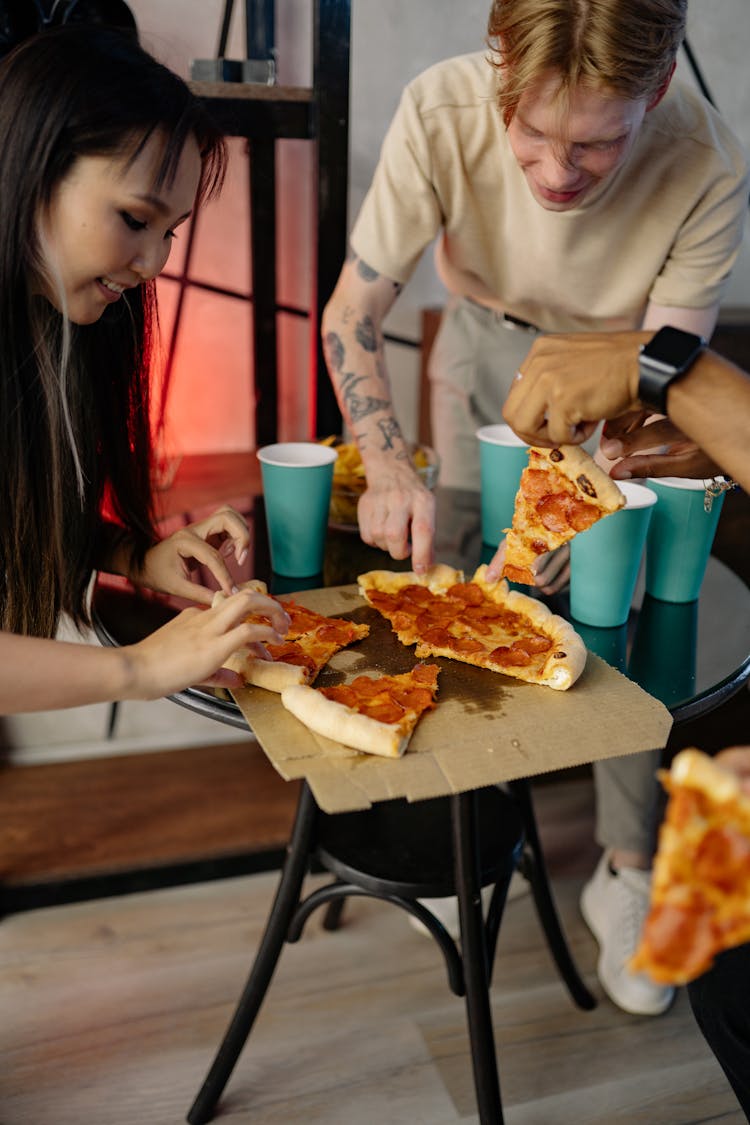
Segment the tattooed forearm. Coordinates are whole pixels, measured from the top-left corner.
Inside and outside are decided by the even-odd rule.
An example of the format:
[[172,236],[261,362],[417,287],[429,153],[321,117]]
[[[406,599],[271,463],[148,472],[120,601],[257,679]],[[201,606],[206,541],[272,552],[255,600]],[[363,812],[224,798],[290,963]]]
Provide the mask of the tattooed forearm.
[[344,374],[341,379],[340,385],[342,393],[345,398],[352,394],[354,387],[362,381],[367,379],[368,375],[362,374],[358,375],[351,371]]
[[381,432],[383,438],[382,449],[385,450],[394,448],[393,443],[393,438],[402,438],[401,430],[398,421],[392,416],[381,420],[377,424]]
[[378,334],[372,317],[368,315],[357,323],[355,329],[355,337],[360,346],[367,352],[376,352],[378,345]]
[[380,277],[379,273],[371,267],[360,258],[356,259],[356,266],[357,272],[361,279],[367,281],[375,281]]
[[376,398],[372,396],[359,395],[348,390],[344,394],[344,403],[346,411],[352,424],[355,424],[371,414],[381,411],[391,406],[389,400]]
[[343,365],[345,352],[343,343],[338,333],[334,332],[328,332],[325,336],[323,342],[324,353],[329,370],[334,371],[340,371]]

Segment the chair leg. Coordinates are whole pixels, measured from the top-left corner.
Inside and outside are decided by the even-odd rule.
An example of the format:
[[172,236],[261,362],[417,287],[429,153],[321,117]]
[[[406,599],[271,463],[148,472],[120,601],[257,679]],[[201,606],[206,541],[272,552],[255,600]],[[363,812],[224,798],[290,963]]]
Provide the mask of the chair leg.
[[291,919],[297,907],[309,861],[317,812],[317,807],[309,787],[305,784],[302,788],[294,826],[274,903],[250,974],[231,1021],[205,1080],[187,1116],[190,1125],[203,1125],[212,1119],[215,1109],[253,1026],[269,985],[283,946]]
[[328,931],[335,931],[338,929],[346,900],[345,897],[339,897],[331,900],[324,915],[323,928]]
[[520,779],[508,783],[511,791],[519,803],[523,820],[526,843],[522,860],[523,872],[530,881],[535,905],[551,953],[558,970],[575,1004],[583,1010],[595,1009],[597,1002],[584,983],[572,958],[561,926],[549,884],[544,858],[538,834],[528,780]]
[[489,967],[481,900],[477,841],[476,796],[471,791],[451,797],[455,871],[458,900],[466,995],[466,1004],[473,1070],[480,1125],[503,1125],[501,1100],[489,995]]

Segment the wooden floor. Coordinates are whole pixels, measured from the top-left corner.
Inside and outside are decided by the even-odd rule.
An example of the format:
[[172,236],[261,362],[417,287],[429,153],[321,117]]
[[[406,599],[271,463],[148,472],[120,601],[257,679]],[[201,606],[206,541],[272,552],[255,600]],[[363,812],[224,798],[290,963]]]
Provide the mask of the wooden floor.
[[[275,888],[276,874],[267,873],[13,915],[0,923],[0,1121],[4,1125],[173,1125],[184,1120],[246,975]],[[325,932],[314,915],[299,945],[286,947],[265,1005],[227,1091],[219,1121],[268,1125],[402,1125],[444,1125],[476,1121],[463,1003],[448,991],[442,962],[431,941],[415,933],[395,907],[365,900],[348,903],[344,927],[337,933]],[[628,1017],[602,998],[594,1013],[574,1008],[553,969],[528,895],[509,904],[500,939],[492,997],[507,1125],[698,1125],[705,1122],[739,1125],[743,1119],[715,1061],[696,1030],[683,992],[667,1015],[654,1019]],[[538,788],[536,806],[560,908],[573,952],[590,986],[600,995],[594,972],[596,946],[578,915],[577,894],[593,859],[591,784],[585,777]]]

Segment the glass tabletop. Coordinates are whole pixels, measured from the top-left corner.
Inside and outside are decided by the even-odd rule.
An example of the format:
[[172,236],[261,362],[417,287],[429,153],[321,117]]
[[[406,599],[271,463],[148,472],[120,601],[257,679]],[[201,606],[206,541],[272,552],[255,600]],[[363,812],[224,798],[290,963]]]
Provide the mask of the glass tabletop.
[[[645,593],[641,574],[627,624],[617,628],[596,628],[572,619],[566,590],[545,600],[551,609],[570,620],[588,648],[669,707],[677,723],[710,711],[750,679],[750,588],[718,559],[710,558],[699,600],[681,605],[660,601]],[[307,579],[287,578],[272,573],[262,497],[255,497],[246,516],[251,526],[252,546],[247,562],[235,575],[238,582],[254,577],[267,581],[271,593],[281,597],[307,589],[354,584],[359,574],[372,569],[409,570],[410,560],[396,561],[381,551],[362,542],[355,530],[329,529],[323,573]],[[186,603],[136,591],[122,580],[101,576],[94,590],[93,607],[96,629],[106,643],[122,644],[136,641],[163,623]],[[471,575],[480,563],[489,562],[495,550],[481,542],[479,494],[451,489],[437,489],[436,558]],[[191,688],[173,697],[175,701],[236,727],[247,726],[234,702],[209,690]],[[190,513],[185,519],[199,518],[203,514]]]

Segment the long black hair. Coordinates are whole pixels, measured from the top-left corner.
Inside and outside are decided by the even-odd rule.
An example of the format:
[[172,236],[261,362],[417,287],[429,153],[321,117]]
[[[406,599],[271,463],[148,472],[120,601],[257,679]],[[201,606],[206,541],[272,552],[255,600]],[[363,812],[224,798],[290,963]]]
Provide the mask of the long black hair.
[[80,156],[112,154],[134,159],[155,132],[163,139],[163,156],[155,187],[172,181],[186,140],[195,138],[203,161],[198,201],[220,188],[226,162],[223,140],[185,83],[141,48],[131,33],[90,25],[75,25],[41,33],[20,46],[0,63],[0,584],[1,628],[42,636],[53,635],[61,610],[78,622],[87,621],[86,587],[97,558],[103,503],[126,529],[136,565],[156,538],[152,504],[149,368],[156,325],[155,285],[151,281],[127,292],[92,325],[71,324],[37,290],[44,263],[39,244],[39,218],[61,180]]

